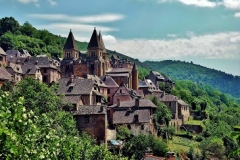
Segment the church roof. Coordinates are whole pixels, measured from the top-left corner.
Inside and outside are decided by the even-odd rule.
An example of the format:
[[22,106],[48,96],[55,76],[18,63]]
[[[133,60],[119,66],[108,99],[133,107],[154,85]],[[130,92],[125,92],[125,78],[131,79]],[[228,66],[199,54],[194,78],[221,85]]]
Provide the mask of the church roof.
[[103,50],[103,53],[107,53],[104,43],[102,37],[101,33],[100,31],[98,38],[99,36],[99,39],[100,45]]
[[73,49],[78,50],[74,37],[72,31],[70,30],[67,40],[64,46],[64,49]]
[[138,70],[136,63],[134,63],[133,68],[133,70]]
[[88,45],[88,49],[91,48],[102,48],[100,42],[99,43],[99,38],[97,32],[95,27],[91,37],[90,41]]

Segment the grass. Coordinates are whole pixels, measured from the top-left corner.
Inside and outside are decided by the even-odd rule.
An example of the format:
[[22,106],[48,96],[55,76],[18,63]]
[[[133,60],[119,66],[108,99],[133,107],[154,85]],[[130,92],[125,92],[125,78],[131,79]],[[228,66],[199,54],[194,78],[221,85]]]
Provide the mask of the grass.
[[199,142],[196,142],[196,141],[181,137],[175,136],[174,135],[173,139],[168,142],[168,145],[169,149],[177,153],[183,152],[187,153],[189,151],[190,147],[197,148],[198,148]]

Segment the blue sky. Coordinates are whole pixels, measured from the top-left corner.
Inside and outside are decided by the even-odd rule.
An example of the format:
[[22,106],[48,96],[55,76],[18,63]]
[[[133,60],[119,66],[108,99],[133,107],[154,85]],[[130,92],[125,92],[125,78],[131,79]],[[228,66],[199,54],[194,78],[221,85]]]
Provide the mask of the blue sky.
[[1,9],[0,12],[1,17],[12,16],[22,24],[26,21],[30,22],[34,26],[39,29],[46,29],[55,34],[66,37],[71,28],[76,40],[89,42],[94,27],[102,33],[106,48],[119,52],[138,59],[142,61],[147,60],[159,61],[169,59],[186,61],[223,71],[235,75],[240,75],[240,0],[119,0],[67,0],[0,0]]

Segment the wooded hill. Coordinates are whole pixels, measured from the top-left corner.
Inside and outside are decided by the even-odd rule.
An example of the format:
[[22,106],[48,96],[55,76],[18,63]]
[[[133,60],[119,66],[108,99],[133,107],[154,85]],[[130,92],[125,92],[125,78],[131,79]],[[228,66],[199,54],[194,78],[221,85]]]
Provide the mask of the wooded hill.
[[190,80],[198,84],[202,83],[210,85],[215,88],[225,93],[227,93],[235,97],[240,97],[240,76],[234,76],[218,70],[208,68],[191,62],[175,61],[170,60],[167,60],[158,62],[149,61],[145,61],[144,64],[149,65],[155,70],[159,71],[165,74],[175,80]]

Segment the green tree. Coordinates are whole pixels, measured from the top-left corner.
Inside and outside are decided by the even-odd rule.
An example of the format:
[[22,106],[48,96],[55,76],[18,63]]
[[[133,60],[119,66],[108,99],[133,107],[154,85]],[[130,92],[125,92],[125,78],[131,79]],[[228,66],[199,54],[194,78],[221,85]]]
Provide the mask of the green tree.
[[1,19],[0,20],[0,36],[4,34],[5,32],[9,31],[13,33],[17,31],[18,29],[19,31],[20,26],[18,22],[19,21],[17,21],[12,17],[5,17]]

